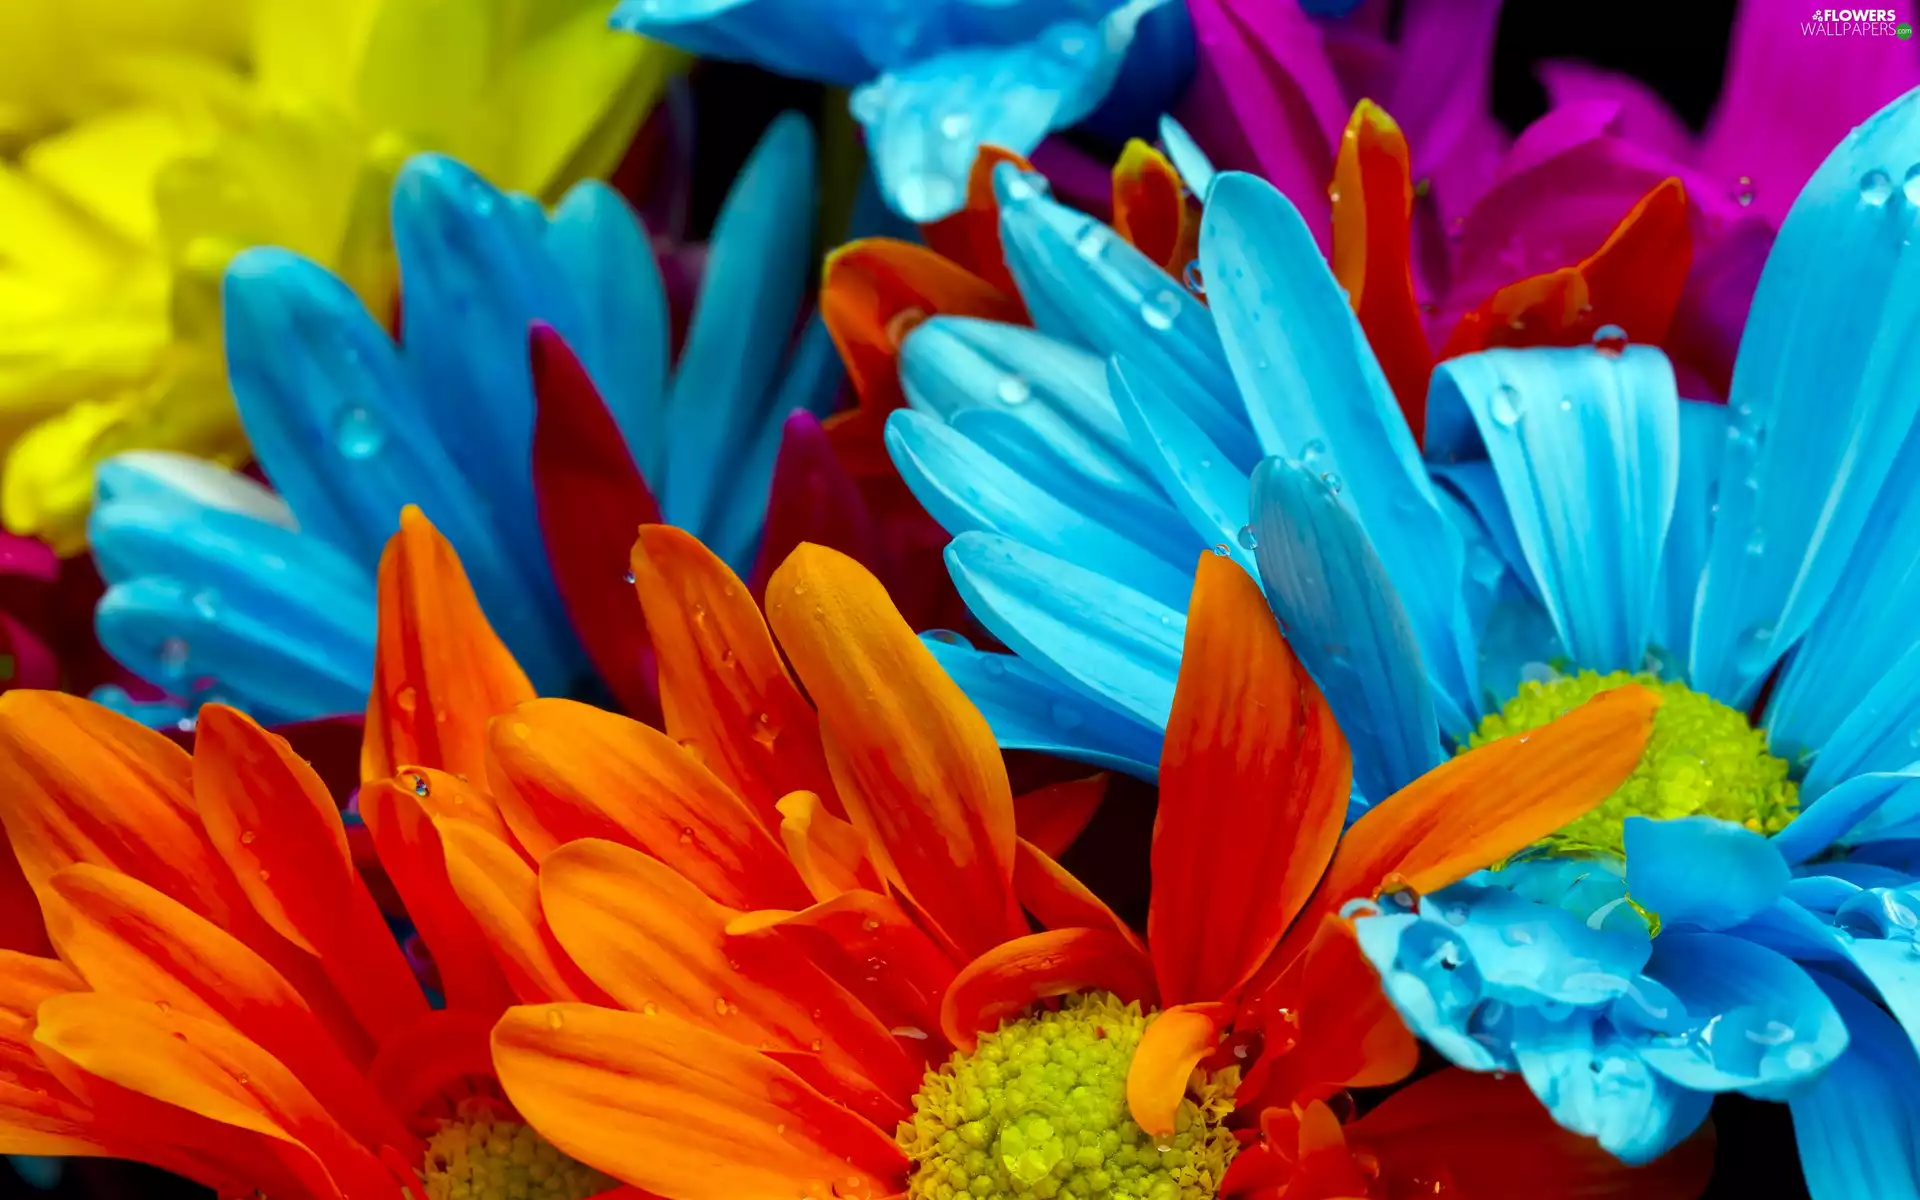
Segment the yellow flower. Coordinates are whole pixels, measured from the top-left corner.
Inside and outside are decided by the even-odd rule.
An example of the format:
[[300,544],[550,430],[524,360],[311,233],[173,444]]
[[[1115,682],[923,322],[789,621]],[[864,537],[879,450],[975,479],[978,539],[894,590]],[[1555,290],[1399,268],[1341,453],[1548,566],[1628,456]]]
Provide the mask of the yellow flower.
[[262,242],[288,246],[336,269],[381,316],[392,310],[394,278],[385,206],[394,170],[411,152],[447,151],[504,188],[552,197],[580,178],[608,173],[682,56],[607,27],[605,0],[54,0],[8,0],[0,6],[0,451],[0,514],[11,531],[41,535],[66,554],[83,548],[93,466],[110,454],[143,447],[179,450],[237,466],[248,454],[224,378],[218,305],[219,276],[235,251]]

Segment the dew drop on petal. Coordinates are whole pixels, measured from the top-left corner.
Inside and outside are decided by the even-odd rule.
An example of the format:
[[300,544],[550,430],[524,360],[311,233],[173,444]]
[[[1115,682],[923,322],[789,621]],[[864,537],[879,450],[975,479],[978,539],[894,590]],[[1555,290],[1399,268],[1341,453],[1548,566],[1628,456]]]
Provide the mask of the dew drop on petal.
[[1521,397],[1517,389],[1508,384],[1501,384],[1496,390],[1491,400],[1491,414],[1496,422],[1503,426],[1510,427],[1518,424],[1522,418]]
[[379,452],[386,440],[386,431],[379,417],[366,407],[355,404],[342,410],[334,420],[334,443],[342,455],[351,460],[365,460]]
[[1859,190],[1862,202],[1873,207],[1883,207],[1891,196],[1893,188],[1892,182],[1886,171],[1876,168],[1863,173],[1859,182]]

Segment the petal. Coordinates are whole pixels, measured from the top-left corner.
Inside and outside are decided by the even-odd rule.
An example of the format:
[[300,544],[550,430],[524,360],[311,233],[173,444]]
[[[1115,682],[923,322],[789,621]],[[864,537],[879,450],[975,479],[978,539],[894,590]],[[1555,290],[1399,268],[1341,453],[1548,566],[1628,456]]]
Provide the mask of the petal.
[[[1200,547],[1210,545],[1216,553],[1234,557],[1251,570],[1252,559],[1243,543],[1248,514],[1248,476],[1186,416],[1156,384],[1124,358],[1109,361],[1108,387],[1136,450],[1187,525],[1180,540],[1185,565]],[[1112,569],[1109,573],[1133,585],[1137,576]]]
[[532,447],[535,498],[548,559],[572,624],[600,675],[624,710],[644,719],[657,703],[644,668],[649,650],[648,630],[622,577],[634,527],[659,520],[659,509],[619,430],[579,360],[551,326],[536,322],[529,337],[536,405]]
[[1113,167],[1113,229],[1148,257],[1176,276],[1195,256],[1197,249],[1197,223],[1188,212],[1181,178],[1167,158],[1140,139],[1130,139]]
[[1575,264],[1503,286],[1462,318],[1447,339],[1442,359],[1500,346],[1581,345],[1594,340],[1606,326],[1616,327],[1637,343],[1654,346],[1664,342],[1677,310],[1692,258],[1686,192],[1678,179],[1669,178],[1656,185],[1629,210],[1599,247]]
[[434,821],[441,839],[449,883],[479,925],[515,996],[525,1003],[580,999],[599,1000],[603,994],[575,965],[557,941],[541,909],[536,873],[505,843],[471,823],[452,817]]
[[0,828],[0,953],[46,954],[51,952],[39,906],[33,890],[4,835],[4,830]]
[[267,962],[223,930],[151,888],[123,875],[85,864],[62,869],[51,882],[60,953],[95,991],[175,1010],[204,1020],[227,1023],[281,1061],[355,1137],[368,1145],[388,1144],[415,1154],[420,1149],[292,985]]
[[[1470,699],[1474,659],[1458,595],[1465,554],[1458,535],[1439,508],[1410,431],[1356,320],[1293,206],[1268,184],[1248,176],[1227,173],[1215,181],[1202,223],[1201,259],[1223,343],[1264,454],[1293,457],[1339,482],[1405,603],[1432,675],[1452,697]],[[1312,399],[1332,395],[1356,397],[1352,404],[1330,405]]]
[[1185,647],[1161,765],[1161,796],[1152,842],[1153,899],[1147,922],[1161,998],[1168,1004],[1231,998],[1266,959],[1315,889],[1340,837],[1353,774],[1348,749],[1328,707],[1273,622],[1258,585],[1236,564],[1203,554],[1190,608]]
[[194,795],[207,833],[256,909],[276,931],[317,958],[330,979],[377,1044],[428,1009],[412,973],[354,867],[337,807],[313,770],[282,740],[232,709],[209,704],[200,710],[194,756]]
[[1084,778],[1050,784],[1014,797],[1016,824],[1020,837],[1047,855],[1057,858],[1065,853],[1091,821],[1105,797],[1110,777],[1103,773]]
[[785,558],[804,541],[825,545],[876,568],[884,562],[879,524],[851,472],[835,452],[830,437],[810,412],[792,412],[786,419],[769,492],[764,533],[759,552],[748,578],[755,599],[763,595],[766,581]]
[[1693,685],[1734,703],[1751,694],[1772,665],[1804,635],[1850,564],[1868,518],[1912,425],[1920,397],[1902,383],[1913,376],[1920,345],[1908,328],[1915,316],[1913,272],[1905,269],[1913,207],[1887,172],[1920,158],[1920,96],[1910,94],[1856,129],[1832,152],[1793,207],[1767,261],[1743,338],[1730,401],[1735,417],[1721,478],[1751,481],[1752,487],[1723,487],[1700,599],[1691,658]]
[[473,1094],[492,1094],[495,1076],[490,1054],[489,1035],[497,1016],[513,1004],[510,996],[505,1006],[487,1014],[449,1009],[432,1010],[400,1036],[385,1043],[366,1072],[369,1080],[394,1112],[408,1114],[416,1127],[429,1136],[440,1129],[441,1120],[458,1118],[460,1101]]
[[574,841],[541,865],[540,901],[562,946],[622,1007],[648,1015],[662,1013],[711,1030],[745,1046],[816,1053],[828,1076],[874,1098],[862,1111],[877,1107],[897,1119],[908,1114],[900,1096],[918,1086],[919,1073],[884,1027],[808,960],[779,938],[731,944],[725,930],[740,913],[714,903],[665,865],[638,852],[603,841]]
[[968,173],[964,207],[950,215],[922,227],[922,234],[931,249],[1008,295],[1016,294],[1016,285],[1006,267],[999,243],[999,205],[993,189],[993,173],[1000,163],[1007,162],[1023,173],[1034,170],[1025,157],[997,145],[981,144]]
[[1059,682],[1024,658],[1006,654],[983,652],[934,637],[922,638],[941,665],[981,711],[1003,750],[1030,750],[1121,771],[1146,779],[1154,777],[1161,744],[1161,732],[1110,708],[1075,688]]
[[1151,961],[1124,938],[1108,929],[1067,929],[1027,935],[1000,944],[966,965],[948,988],[941,1007],[940,1026],[949,1041],[964,1052],[973,1050],[979,1033],[993,1030],[1037,1000],[1093,990],[1109,991],[1123,1001],[1149,1003],[1155,996]]
[[1564,1129],[1590,1137],[1623,1162],[1635,1165],[1651,1162],[1691,1135],[1706,1118],[1712,1096],[1683,1089],[1650,1069],[1624,1037],[1596,1021],[1596,1012],[1578,1009],[1562,1020],[1533,1008],[1516,1011],[1515,1056],[1524,1078]]
[[1623,824],[1628,887],[1636,903],[1659,916],[1662,928],[1690,925],[1709,930],[1727,929],[1759,914],[1783,894],[1792,872],[1778,850],[1762,835],[1735,824],[1702,816],[1661,821],[1629,816]]
[[883,413],[905,404],[898,383],[898,358],[901,342],[916,324],[934,314],[980,317],[1018,323],[1024,315],[1017,300],[929,250],[891,239],[864,239],[836,249],[827,256],[823,269],[820,310],[865,409]]
[[604,838],[633,846],[669,864],[718,901],[742,908],[785,907],[804,902],[807,895],[770,829],[690,752],[662,733],[622,717],[567,700],[537,700],[523,705],[494,725],[488,778],[507,824],[536,860],[542,861],[564,843],[582,837]]
[[803,545],[775,574],[768,587],[767,618],[821,713],[823,737],[839,795],[883,877],[900,888],[959,950],[975,954],[1025,929],[1011,888],[1014,830],[1012,799],[1004,766],[986,723],[895,611],[880,584],[850,559],[823,548]]
[[1215,1002],[1174,1005],[1164,1010],[1147,1026],[1127,1071],[1127,1096],[1129,1112],[1142,1131],[1153,1137],[1171,1137],[1176,1131],[1176,1116],[1195,1068],[1218,1048],[1221,1031],[1232,1016],[1232,1005]]
[[776,803],[782,817],[780,832],[786,853],[817,903],[856,888],[877,889],[878,880],[865,856],[863,840],[852,824],[824,810],[817,795],[797,790]]
[[1574,59],[1542,61],[1535,69],[1553,107],[1598,100],[1619,104],[1621,134],[1679,162],[1692,157],[1694,134],[1657,91],[1629,75],[1602,69]]
[[[485,933],[449,883],[444,847],[432,817],[484,812],[491,820],[482,826],[503,840],[509,835],[490,805],[482,810],[481,794],[450,775],[421,768],[410,785],[401,780],[374,780],[361,787],[358,808],[373,836],[382,868],[399,892],[409,917],[430,951],[450,1008],[491,1015],[514,1002],[514,994],[488,948]],[[428,797],[418,794],[424,785]]]
[[380,633],[362,757],[362,779],[390,777],[405,764],[429,766],[472,778],[484,777],[487,721],[536,693],[481,611],[456,553],[419,511],[410,507],[401,513],[400,529],[381,558],[379,594]]
[[611,26],[703,57],[754,64],[789,75],[849,85],[867,77],[871,67],[859,24],[820,19],[820,12],[765,0],[714,4],[700,0],[671,0],[667,3],[622,1],[612,14]]
[[889,1135],[829,1100],[786,1068],[746,1046],[675,1019],[565,1004],[509,1010],[493,1034],[494,1055],[503,1086],[517,1109],[569,1155],[648,1191],[694,1200],[735,1200],[747,1196],[796,1194],[813,1182],[834,1178],[885,1195],[903,1187],[909,1165]]
[[1574,665],[1604,672],[1640,667],[1654,624],[1657,574],[1675,503],[1680,457],[1678,402],[1665,355],[1637,346],[1620,353],[1583,350],[1489,352],[1443,364],[1434,375],[1428,445],[1436,457],[1471,458],[1483,450],[1492,461],[1532,578]]
[[1683,400],[1679,404],[1678,476],[1672,518],[1669,526],[1660,569],[1661,583],[1657,591],[1652,637],[1654,645],[1677,657],[1690,641],[1701,572],[1705,566],[1719,482],[1719,470],[1728,417],[1725,405]]
[[1094,892],[1043,851],[1023,839],[1017,845],[1015,887],[1022,904],[1043,928],[1051,930],[1078,928],[1110,930],[1124,939],[1139,953],[1146,953],[1146,944]]
[[817,717],[789,676],[752,596],[725,564],[690,534],[664,525],[643,526],[631,554],[633,575],[648,626],[657,632],[660,690],[668,735],[697,751],[703,763],[750,806],[770,828],[778,824],[775,802],[792,791],[805,790],[822,796],[836,815],[840,813],[820,746]]
[[1920,1061],[1909,1038],[1886,1013],[1844,983],[1816,979],[1845,1022],[1850,1036],[1849,1049],[1811,1087],[1790,1101],[1796,1143],[1810,1194],[1818,1197],[1869,1196],[1900,1200],[1920,1196],[1920,1142],[1909,1100],[1920,1081]]
[[1212,163],[1182,124],[1171,116],[1162,114],[1158,126],[1160,141],[1168,158],[1185,185],[1194,196],[1204,201],[1216,171]]
[[1362,100],[1347,125],[1334,166],[1332,260],[1335,278],[1344,291],[1416,440],[1424,433],[1427,378],[1433,364],[1412,277],[1411,221],[1413,197],[1412,169],[1405,137],[1391,117],[1371,101]]

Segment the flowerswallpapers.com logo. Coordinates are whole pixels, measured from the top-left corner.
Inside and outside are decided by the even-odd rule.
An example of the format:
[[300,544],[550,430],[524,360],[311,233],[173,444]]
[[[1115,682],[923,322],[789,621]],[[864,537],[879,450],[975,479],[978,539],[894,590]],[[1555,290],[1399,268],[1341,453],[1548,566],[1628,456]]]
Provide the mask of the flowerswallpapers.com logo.
[[1912,37],[1913,25],[1899,19],[1898,11],[1891,9],[1829,9],[1814,9],[1810,19],[1800,24],[1804,36],[1885,37],[1906,40]]

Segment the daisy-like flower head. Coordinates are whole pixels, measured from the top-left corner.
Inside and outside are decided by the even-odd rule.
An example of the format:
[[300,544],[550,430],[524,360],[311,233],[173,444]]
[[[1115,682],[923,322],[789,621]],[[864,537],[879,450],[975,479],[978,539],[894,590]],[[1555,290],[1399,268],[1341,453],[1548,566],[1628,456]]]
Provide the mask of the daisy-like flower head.
[[[1627,326],[1601,325],[1585,347],[1476,352],[1441,364],[1426,395],[1424,445],[1417,444],[1356,320],[1294,208],[1265,182],[1228,172],[1210,184],[1198,240],[1208,312],[1094,222],[1041,207],[1061,236],[1007,247],[1029,307],[1107,362],[1053,342],[939,363],[947,393],[985,409],[1014,376],[1054,414],[1084,411],[1103,392],[1122,420],[1126,441],[1055,440],[1052,458],[1006,456],[911,413],[891,417],[890,442],[907,479],[958,536],[948,562],[975,615],[1017,658],[935,645],[1008,745],[1078,746],[1092,760],[1145,766],[1171,709],[1182,651],[1181,553],[1201,542],[1259,576],[1290,640],[1355,746],[1355,782],[1363,798],[1394,793],[1463,747],[1529,736],[1541,721],[1635,677],[1667,694],[1643,760],[1608,803],[1491,876],[1360,927],[1402,1013],[1458,1063],[1521,1073],[1562,1122],[1639,1162],[1685,1138],[1721,1091],[1789,1099],[1814,1129],[1831,1131],[1858,1112],[1847,1090],[1819,1080],[1878,1075],[1873,1094],[1906,1086],[1913,1058],[1883,1053],[1884,1012],[1849,1054],[1846,1014],[1905,1009],[1891,966],[1834,932],[1859,923],[1902,940],[1905,874],[1874,869],[1860,881],[1891,888],[1847,906],[1850,868],[1807,865],[1835,844],[1897,840],[1910,821],[1913,644],[1899,605],[1912,559],[1905,343],[1910,304],[1899,267],[1920,192],[1918,98],[1910,94],[1867,122],[1830,155],[1783,226],[1760,284],[1726,407],[1679,399],[1668,360]],[[1084,483],[1118,462],[1156,485],[1124,509]],[[1845,1154],[1810,1133],[1809,1178],[1846,1195]],[[1849,964],[1849,993],[1792,960]],[[1859,1169],[1905,1171],[1896,1155]],[[911,342],[902,375],[915,388]]]
[[[1515,1082],[1440,1075],[1344,1129],[1327,1103],[1347,1087],[1394,1082],[1412,1070],[1415,1052],[1335,911],[1343,898],[1443,884],[1534,841],[1615,789],[1638,756],[1658,701],[1642,689],[1620,689],[1538,732],[1459,757],[1344,833],[1349,767],[1345,741],[1246,574],[1210,557],[1201,567],[1154,848],[1155,890],[1144,940],[1057,862],[1100,799],[1098,779],[1014,797],[990,730],[865,571],[840,553],[804,545],[772,577],[764,620],[746,585],[685,531],[643,527],[631,565],[659,658],[666,732],[567,700],[538,699],[478,620],[450,550],[409,514],[383,580],[382,640],[363,773],[383,779],[397,761],[431,764],[411,794],[438,796],[451,779],[487,780],[478,821],[437,806],[431,831],[458,913],[407,897],[412,912],[467,917],[485,933],[492,963],[521,1002],[493,1030],[494,1061],[514,1109],[568,1155],[669,1200],[799,1197],[1131,1195],[1183,1198],[1241,1194],[1294,1180],[1292,1195],[1389,1195],[1417,1180],[1484,1180],[1497,1196],[1574,1178],[1601,1195],[1692,1196],[1704,1180],[1706,1143],[1637,1172],[1552,1127]],[[1528,1131],[1530,1155],[1513,1157],[1467,1132],[1488,1118]],[[1253,1039],[1245,1013],[1294,1024],[1297,1037]],[[1464,803],[1499,779],[1506,799],[1488,807]]]
[[227,260],[249,244],[286,245],[334,268],[374,312],[390,312],[395,281],[381,201],[404,158],[422,149],[454,152],[500,185],[554,198],[573,181],[610,171],[680,56],[606,31],[600,6],[575,0],[529,8],[470,0],[447,6],[408,0],[359,0],[320,7],[274,0],[195,0],[130,6],[84,0],[18,0],[0,14],[0,140],[10,165],[0,173],[0,449],[6,450],[3,508],[8,529],[41,537],[66,554],[83,548],[94,466],[112,453],[140,449],[174,450],[237,465],[247,454],[222,364],[218,285]]
[[550,214],[528,196],[503,193],[451,158],[422,155],[402,170],[393,193],[393,223],[405,288],[396,343],[345,282],[313,261],[276,248],[246,251],[229,271],[226,289],[227,348],[241,413],[275,495],[241,475],[176,457],[137,454],[111,459],[101,470],[92,540],[109,587],[97,612],[101,642],[122,662],[176,698],[222,698],[271,723],[363,708],[373,670],[375,565],[402,506],[417,502],[462,552],[490,618],[544,694],[568,694],[598,677],[629,712],[651,710],[644,629],[604,618],[606,604],[627,598],[625,553],[635,524],[664,518],[699,531],[744,572],[755,560],[782,441],[805,437],[838,394],[839,366],[817,321],[797,338],[812,229],[813,139],[805,121],[789,115],[774,124],[736,182],[710,242],[702,289],[678,358],[672,353],[670,310],[652,248],[634,213],[604,184],[580,183]]

